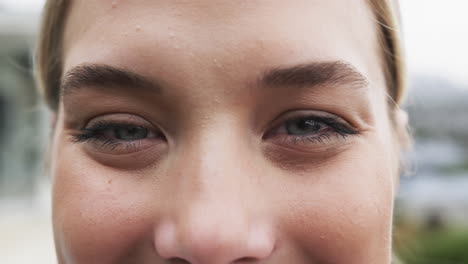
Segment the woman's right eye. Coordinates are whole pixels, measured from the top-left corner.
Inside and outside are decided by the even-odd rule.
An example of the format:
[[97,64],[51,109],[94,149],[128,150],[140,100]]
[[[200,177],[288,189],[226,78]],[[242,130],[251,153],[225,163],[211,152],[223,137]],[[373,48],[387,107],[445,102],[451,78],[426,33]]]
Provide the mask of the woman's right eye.
[[100,137],[109,138],[116,140],[127,141],[133,141],[140,140],[144,139],[148,137],[150,133],[148,129],[144,127],[139,126],[125,125],[117,125],[115,126],[106,127],[100,130],[96,131],[96,134],[100,136]]
[[83,129],[79,130],[79,132],[73,135],[73,141],[77,143],[89,144],[94,150],[111,154],[127,154],[143,150],[156,144],[165,139],[164,135],[160,132],[151,127],[138,124],[133,124],[129,122],[115,121],[98,121]]

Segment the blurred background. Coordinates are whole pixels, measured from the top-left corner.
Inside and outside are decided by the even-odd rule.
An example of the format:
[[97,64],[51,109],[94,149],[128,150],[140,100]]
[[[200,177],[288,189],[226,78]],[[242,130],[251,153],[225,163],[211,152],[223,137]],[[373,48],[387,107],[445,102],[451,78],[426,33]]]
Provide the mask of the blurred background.
[[[408,264],[468,264],[468,50],[468,16],[468,0],[401,0],[401,7],[408,64],[410,91],[404,108],[409,111],[411,128],[414,138],[413,150],[405,155],[406,172],[402,176],[395,211],[395,248],[400,258]],[[38,26],[39,13],[44,0],[0,0],[0,263],[10,264],[27,263],[55,263],[50,216],[50,184],[42,158],[47,150],[49,131],[48,127],[49,117],[46,109],[41,103],[35,90],[31,72],[31,58]]]

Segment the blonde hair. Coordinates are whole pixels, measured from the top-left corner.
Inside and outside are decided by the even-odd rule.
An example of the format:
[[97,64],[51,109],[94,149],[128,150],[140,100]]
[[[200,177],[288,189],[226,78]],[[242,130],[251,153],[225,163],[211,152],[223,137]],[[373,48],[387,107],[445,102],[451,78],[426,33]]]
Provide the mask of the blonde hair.
[[406,70],[403,51],[402,40],[400,9],[398,0],[368,0],[374,12],[379,28],[379,39],[382,49],[381,55],[383,60],[383,67],[387,85],[388,93],[391,105],[400,104],[403,102],[406,90]]
[[[35,61],[35,70],[37,85],[46,102],[52,110],[57,110],[59,99],[59,91],[62,73],[63,53],[62,47],[65,22],[71,0],[47,0],[44,8],[42,21],[40,29]],[[394,0],[367,0],[375,15],[379,30],[378,32],[382,50],[381,54],[382,58],[382,65],[386,80],[388,97],[391,105],[400,104],[403,99],[405,88],[405,69],[403,60],[398,19],[398,3]]]

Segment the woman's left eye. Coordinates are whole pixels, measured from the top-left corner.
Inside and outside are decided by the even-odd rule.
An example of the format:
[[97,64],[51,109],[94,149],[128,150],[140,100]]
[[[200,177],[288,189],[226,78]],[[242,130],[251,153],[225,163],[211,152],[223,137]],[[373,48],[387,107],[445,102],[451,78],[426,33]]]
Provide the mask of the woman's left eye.
[[291,118],[285,121],[266,134],[265,138],[280,138],[282,144],[296,143],[309,144],[313,143],[318,144],[326,144],[328,140],[332,140],[334,136],[344,138],[350,135],[358,134],[359,132],[339,118],[335,117],[311,116],[300,116]]
[[290,135],[306,135],[316,133],[323,130],[329,128],[324,124],[311,119],[303,118],[299,118],[301,119],[295,119],[286,121],[284,126],[284,130]]

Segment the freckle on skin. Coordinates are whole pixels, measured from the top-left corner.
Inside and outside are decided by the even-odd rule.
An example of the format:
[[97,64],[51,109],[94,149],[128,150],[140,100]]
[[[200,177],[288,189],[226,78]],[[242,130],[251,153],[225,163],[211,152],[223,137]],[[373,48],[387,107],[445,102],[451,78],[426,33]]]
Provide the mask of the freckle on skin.
[[116,8],[117,6],[117,1],[115,0],[113,1],[112,2],[112,8]]
[[113,183],[112,182],[112,180],[110,179],[106,182],[109,184]]
[[141,31],[141,26],[139,25],[136,26],[136,30],[137,32]]

